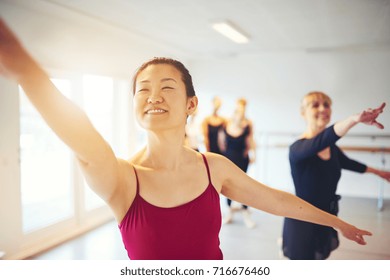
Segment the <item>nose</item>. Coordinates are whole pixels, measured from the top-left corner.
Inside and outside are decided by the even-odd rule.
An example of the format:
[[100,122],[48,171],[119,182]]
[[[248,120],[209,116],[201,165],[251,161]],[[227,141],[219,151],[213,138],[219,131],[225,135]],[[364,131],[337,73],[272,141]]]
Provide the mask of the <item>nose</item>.
[[322,104],[319,106],[319,109],[320,111],[324,111],[328,109],[328,107],[326,105]]
[[162,96],[158,93],[151,93],[147,100],[148,105],[149,104],[158,104],[163,102],[163,100]]

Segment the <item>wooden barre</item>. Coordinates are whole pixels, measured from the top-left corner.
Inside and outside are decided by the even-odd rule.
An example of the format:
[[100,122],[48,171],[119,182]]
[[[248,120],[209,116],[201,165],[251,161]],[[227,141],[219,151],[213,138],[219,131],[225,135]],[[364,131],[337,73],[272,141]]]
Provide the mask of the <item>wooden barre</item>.
[[374,147],[356,146],[340,146],[341,149],[347,151],[359,151],[376,153],[379,152],[386,153],[390,153],[390,148],[386,147]]
[[[379,153],[377,152],[384,153],[390,153],[390,147],[376,147],[358,146],[340,146],[338,147],[345,151],[357,151],[366,152]],[[268,147],[283,148],[287,148],[290,146],[286,144],[275,144],[273,145],[268,145]]]

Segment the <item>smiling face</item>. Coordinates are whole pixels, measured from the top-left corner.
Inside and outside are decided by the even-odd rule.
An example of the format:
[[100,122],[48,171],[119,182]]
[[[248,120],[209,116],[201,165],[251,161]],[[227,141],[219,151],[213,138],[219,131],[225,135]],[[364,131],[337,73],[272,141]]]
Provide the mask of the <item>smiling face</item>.
[[332,101],[331,101],[330,97],[325,94],[321,92],[311,92],[304,97],[302,101],[301,108],[301,113],[303,117],[307,123],[309,128],[316,131],[321,131],[327,126],[330,121],[332,111],[331,110]]
[[182,79],[181,72],[173,66],[169,64],[151,64],[139,72],[134,83],[134,108],[137,120],[141,126],[146,129],[155,130],[175,128],[184,129],[187,117],[190,114],[196,109],[197,101],[195,96],[187,98],[186,87]]

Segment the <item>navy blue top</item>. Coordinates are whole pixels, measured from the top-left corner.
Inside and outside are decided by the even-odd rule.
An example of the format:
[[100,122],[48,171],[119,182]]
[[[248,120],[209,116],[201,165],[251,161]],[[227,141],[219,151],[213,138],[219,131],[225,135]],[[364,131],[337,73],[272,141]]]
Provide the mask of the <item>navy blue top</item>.
[[247,148],[247,140],[246,142],[247,137],[250,133],[250,127],[248,124],[244,129],[241,135],[237,136],[233,136],[228,133],[226,128],[226,126],[224,130],[225,134],[225,139],[226,149],[224,155],[234,163],[241,169],[246,172],[249,164],[249,156],[245,152]]
[[223,124],[222,124],[215,126],[208,124],[208,135],[207,135],[209,142],[209,151],[214,153],[221,154],[222,154],[218,144],[218,137],[219,131],[223,128]]
[[[341,137],[337,136],[332,125],[315,137],[310,139],[299,139],[290,146],[289,158],[292,176],[297,196],[324,210],[329,212],[329,203],[334,199],[336,192],[338,182],[341,176],[341,169],[345,169],[362,173],[366,172],[366,165],[360,163],[347,157],[335,143]],[[324,160],[319,157],[318,153],[327,147],[330,147],[330,160]]]
[[[291,172],[294,183],[296,195],[306,201],[327,212],[337,215],[338,210],[337,203],[339,196],[336,195],[337,185],[340,178],[342,169],[363,173],[366,171],[367,166],[347,157],[335,143],[341,138],[336,134],[332,125],[313,138],[309,139],[300,139],[296,141],[290,146],[289,157]],[[289,219],[285,219],[283,235],[283,248],[285,255],[290,258],[306,259],[317,258],[327,258],[331,250],[336,249],[328,243],[335,242],[338,244],[337,233],[332,229],[325,227]],[[317,153],[330,146],[330,158],[326,160],[320,158]],[[327,231],[337,239],[332,241],[328,234],[318,231]],[[301,234],[305,227],[305,231],[310,231],[310,234]],[[321,235],[323,240],[315,240]],[[298,240],[303,238],[306,240]]]

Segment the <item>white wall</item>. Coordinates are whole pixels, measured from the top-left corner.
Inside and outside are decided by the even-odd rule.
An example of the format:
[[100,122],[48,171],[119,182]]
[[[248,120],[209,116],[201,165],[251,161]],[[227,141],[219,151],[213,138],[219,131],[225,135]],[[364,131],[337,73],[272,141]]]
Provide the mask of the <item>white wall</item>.
[[0,251],[9,252],[19,241],[22,235],[21,218],[22,218],[21,209],[20,176],[19,153],[19,124],[18,95],[13,93],[18,92],[17,85],[0,78],[0,229]]
[[[333,110],[333,119],[336,120],[361,110],[366,107],[374,107],[384,101],[390,102],[390,50],[386,51],[365,51],[346,53],[316,53],[290,52],[266,53],[262,55],[209,60],[205,61],[192,60],[191,71],[193,75],[198,94],[205,99],[206,112],[209,107],[209,101],[213,95],[218,95],[227,100],[226,106],[231,106],[235,98],[243,96],[249,99],[249,113],[256,121],[256,126],[259,131],[301,131],[305,126],[299,115],[299,106],[302,96],[312,90],[320,90],[329,94],[334,101]],[[386,110],[381,118],[385,125],[385,130],[380,131],[364,126],[355,127],[353,132],[380,133],[390,133],[390,110]]]

